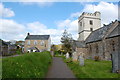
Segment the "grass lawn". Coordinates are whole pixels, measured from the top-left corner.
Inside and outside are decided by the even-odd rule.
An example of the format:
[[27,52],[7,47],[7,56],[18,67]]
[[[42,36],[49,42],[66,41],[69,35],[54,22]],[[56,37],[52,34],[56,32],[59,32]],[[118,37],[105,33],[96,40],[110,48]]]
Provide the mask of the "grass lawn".
[[[89,60],[85,60],[85,66],[81,66],[80,67],[79,62],[71,62],[66,64],[71,68],[71,69],[77,78],[118,78],[120,75],[119,75],[115,73],[111,73],[112,66],[110,65],[112,65],[111,61],[99,61]],[[65,63],[66,62],[70,60],[70,59],[65,60],[64,58]]]
[[50,64],[51,60],[52,60],[49,52],[43,52],[39,53],[41,52],[38,52],[34,53],[29,53],[21,55],[22,56],[10,57],[2,59],[2,78],[44,78],[47,72],[48,68],[48,67]]

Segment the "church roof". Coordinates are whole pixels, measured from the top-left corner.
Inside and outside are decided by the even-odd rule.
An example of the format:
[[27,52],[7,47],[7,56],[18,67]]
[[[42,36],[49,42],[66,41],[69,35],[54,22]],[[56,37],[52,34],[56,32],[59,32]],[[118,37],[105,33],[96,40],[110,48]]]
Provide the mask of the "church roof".
[[[87,38],[85,42],[88,43],[99,41],[103,39],[110,28],[114,26],[111,25],[114,24],[116,21],[112,23],[111,23],[108,25],[104,25],[103,27],[96,30],[91,33]],[[117,33],[113,34],[116,35],[117,35]]]
[[24,39],[27,40],[48,40],[50,36],[51,35],[26,35],[28,36]]
[[107,37],[108,38],[115,37],[116,36],[120,36],[120,21],[118,25]]
[[74,41],[74,47],[81,48],[87,47],[86,46],[86,45],[84,41]]

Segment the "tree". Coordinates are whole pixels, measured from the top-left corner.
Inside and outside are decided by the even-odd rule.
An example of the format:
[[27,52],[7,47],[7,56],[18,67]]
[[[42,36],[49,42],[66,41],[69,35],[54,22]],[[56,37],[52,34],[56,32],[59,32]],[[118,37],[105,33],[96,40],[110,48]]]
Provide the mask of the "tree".
[[53,43],[53,45],[51,45],[51,51],[56,51],[56,47]]
[[72,51],[72,44],[71,44],[73,40],[72,36],[70,36],[72,35],[68,33],[67,30],[65,30],[62,35],[61,39],[61,43],[63,43],[62,47],[62,51],[63,49],[65,53],[69,52],[70,54]]

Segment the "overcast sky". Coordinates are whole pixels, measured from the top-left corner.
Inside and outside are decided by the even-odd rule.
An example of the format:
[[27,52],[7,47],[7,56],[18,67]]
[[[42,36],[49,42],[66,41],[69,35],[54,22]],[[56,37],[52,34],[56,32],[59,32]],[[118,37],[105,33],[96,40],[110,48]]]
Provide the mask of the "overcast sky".
[[83,12],[88,12],[93,13],[96,11],[100,11],[101,13],[101,20],[102,24],[107,24],[116,19],[118,19],[118,3],[116,2],[106,2],[103,1],[99,2],[59,2],[19,2],[6,2],[0,3],[0,35],[1,33],[0,38],[4,40],[24,40],[28,32],[31,34],[38,35],[51,35],[52,43],[57,44],[59,44],[61,36],[65,28],[68,32],[72,34],[72,37],[76,40],[78,37],[78,18],[82,13]]

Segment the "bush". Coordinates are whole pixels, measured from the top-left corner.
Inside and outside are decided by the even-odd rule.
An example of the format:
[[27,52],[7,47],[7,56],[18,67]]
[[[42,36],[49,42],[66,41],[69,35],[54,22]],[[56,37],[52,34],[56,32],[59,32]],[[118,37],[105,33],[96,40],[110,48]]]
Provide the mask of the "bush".
[[22,52],[22,50],[20,49],[16,49],[16,54],[21,54]]
[[100,57],[99,56],[95,56],[94,59],[96,61],[100,61]]

